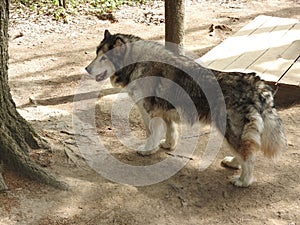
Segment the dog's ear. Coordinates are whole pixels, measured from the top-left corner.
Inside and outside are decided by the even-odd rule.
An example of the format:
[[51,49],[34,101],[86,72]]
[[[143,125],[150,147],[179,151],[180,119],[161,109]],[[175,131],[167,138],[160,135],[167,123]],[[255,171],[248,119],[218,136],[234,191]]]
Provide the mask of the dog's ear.
[[110,37],[111,35],[111,33],[106,29],[104,33],[104,38],[106,39]]
[[125,54],[126,50],[126,46],[124,40],[122,38],[118,37],[117,37],[114,43],[114,50],[117,55],[121,55]]

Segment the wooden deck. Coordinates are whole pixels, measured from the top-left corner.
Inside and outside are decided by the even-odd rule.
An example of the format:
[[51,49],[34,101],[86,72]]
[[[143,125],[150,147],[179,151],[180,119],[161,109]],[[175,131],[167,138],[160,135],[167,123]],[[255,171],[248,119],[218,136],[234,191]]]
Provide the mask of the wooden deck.
[[276,102],[281,106],[291,104],[300,100],[300,61],[299,57],[300,53],[300,24],[298,20],[266,16],[258,16],[234,35],[227,39],[196,61],[200,61],[208,67],[213,69],[227,71],[257,72],[260,76],[270,84],[274,86],[275,82],[280,78],[282,74],[286,73],[284,77],[279,81],[279,90],[276,96]]

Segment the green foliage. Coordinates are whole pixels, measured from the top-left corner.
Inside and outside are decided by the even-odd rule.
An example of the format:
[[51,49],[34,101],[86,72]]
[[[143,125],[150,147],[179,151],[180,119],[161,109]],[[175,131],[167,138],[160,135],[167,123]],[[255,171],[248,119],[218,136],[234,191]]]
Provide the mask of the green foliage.
[[125,4],[130,6],[142,4],[150,0],[66,0],[66,8],[63,8],[60,4],[60,0],[13,0],[19,3],[33,11],[35,11],[39,14],[53,15],[53,18],[58,21],[61,21],[67,23],[69,15],[75,15],[79,13],[88,14],[99,14],[111,12],[118,9],[120,6]]
[[65,23],[69,22],[68,21],[68,14],[66,10],[63,7],[59,6],[61,7],[57,7],[55,11],[53,13],[54,19],[58,21],[62,21],[61,20]]
[[121,6],[124,2],[123,0],[90,0],[89,2],[89,6],[92,11],[95,11],[100,13],[109,12],[115,9],[116,9]]

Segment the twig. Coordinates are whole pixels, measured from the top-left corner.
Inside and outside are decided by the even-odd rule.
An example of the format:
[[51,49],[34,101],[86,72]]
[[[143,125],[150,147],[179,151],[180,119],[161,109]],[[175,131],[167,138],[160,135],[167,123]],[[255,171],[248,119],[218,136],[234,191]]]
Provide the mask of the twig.
[[182,137],[181,139],[190,139],[191,138],[203,136],[210,133],[211,132],[207,131],[206,132],[199,134],[187,136]]
[[194,158],[185,156],[174,154],[169,152],[165,152],[165,154],[175,157],[186,159],[193,160],[193,159]]
[[173,184],[169,184],[169,186],[171,186],[173,190],[175,190],[177,193],[177,197],[180,201],[182,207],[186,204],[184,204],[186,201],[184,197],[184,194],[181,188],[179,188],[175,185]]
[[61,133],[73,136],[74,135],[76,134],[63,130],[61,130],[60,133]]

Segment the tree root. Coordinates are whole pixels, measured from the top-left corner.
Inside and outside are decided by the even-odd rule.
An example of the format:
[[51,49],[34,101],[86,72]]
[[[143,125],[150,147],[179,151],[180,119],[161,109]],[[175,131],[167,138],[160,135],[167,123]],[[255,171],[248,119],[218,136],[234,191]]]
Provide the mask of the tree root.
[[31,179],[33,179],[45,184],[64,190],[68,189],[68,185],[62,181],[58,181],[56,178],[43,168],[37,164],[32,161],[26,152],[19,148],[19,144],[18,144],[5,132],[1,132],[2,134],[0,138],[0,146],[2,146],[1,150],[0,155],[3,161],[7,163],[11,167],[21,174]]
[[8,188],[6,184],[2,175],[2,174],[0,170],[0,192],[4,192],[4,191],[8,190]]

